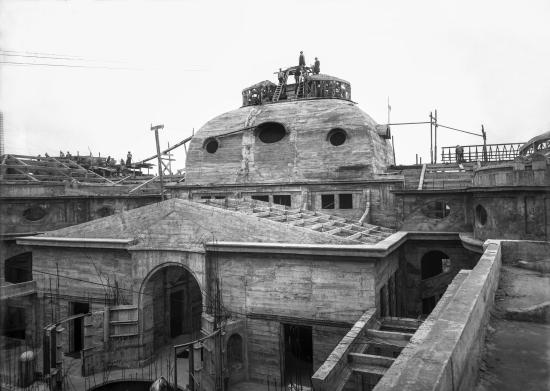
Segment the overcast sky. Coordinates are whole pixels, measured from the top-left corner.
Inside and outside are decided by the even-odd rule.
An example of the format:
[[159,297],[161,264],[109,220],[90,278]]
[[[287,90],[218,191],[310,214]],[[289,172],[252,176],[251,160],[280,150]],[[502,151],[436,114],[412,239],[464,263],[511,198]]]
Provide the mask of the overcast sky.
[[[241,89],[264,79],[275,81],[274,70],[296,64],[300,49],[304,51],[308,65],[319,56],[322,72],[351,81],[353,100],[379,123],[387,122],[387,98],[391,98],[391,122],[426,121],[431,110],[437,109],[440,123],[479,133],[482,122],[487,130],[489,143],[524,141],[550,128],[550,1],[342,1],[149,1],[4,1],[0,2],[1,53],[0,108],[4,113],[7,153],[28,154],[56,154],[61,150],[121,158],[131,149],[136,160],[155,154],[154,137],[149,129],[150,123],[166,125],[160,136],[162,145],[179,142],[214,116],[241,106]],[[429,125],[392,127],[398,163],[414,163],[416,152],[426,160],[429,155]],[[481,138],[441,129],[438,145],[443,146],[478,144]],[[176,154],[178,168],[184,165],[184,152]],[[48,66],[35,64],[61,64],[73,66]],[[38,58],[49,57],[72,57],[68,59]]]

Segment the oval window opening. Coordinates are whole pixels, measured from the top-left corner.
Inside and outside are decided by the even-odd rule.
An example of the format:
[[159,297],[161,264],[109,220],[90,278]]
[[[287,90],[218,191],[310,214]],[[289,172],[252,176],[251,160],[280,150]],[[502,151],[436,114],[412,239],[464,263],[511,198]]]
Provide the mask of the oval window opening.
[[438,219],[442,219],[446,217],[450,214],[450,207],[446,202],[442,201],[433,201],[426,204],[423,209],[423,213],[426,217]]
[[218,150],[219,146],[219,145],[218,141],[214,139],[211,139],[207,141],[205,145],[205,148],[207,152],[212,154],[216,152]]
[[36,221],[40,220],[47,214],[46,210],[41,207],[37,206],[32,206],[24,211],[23,214],[24,218],[30,221]]
[[481,205],[477,205],[475,210],[476,220],[480,226],[484,226],[486,224],[487,220],[487,212],[485,208]]
[[257,127],[258,135],[259,139],[264,143],[274,143],[279,141],[283,139],[286,135],[286,131],[283,125],[279,123],[273,122],[268,122],[261,124]]
[[334,146],[338,146],[343,145],[347,138],[346,132],[341,129],[337,129],[330,132],[329,137],[329,142]]

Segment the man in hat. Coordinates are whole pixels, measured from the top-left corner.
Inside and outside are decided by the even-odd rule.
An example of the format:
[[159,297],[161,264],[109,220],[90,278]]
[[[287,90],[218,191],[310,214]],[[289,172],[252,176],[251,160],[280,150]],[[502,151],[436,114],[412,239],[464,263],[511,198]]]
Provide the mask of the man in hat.
[[313,68],[313,73],[315,74],[319,74],[320,72],[320,62],[316,56]]

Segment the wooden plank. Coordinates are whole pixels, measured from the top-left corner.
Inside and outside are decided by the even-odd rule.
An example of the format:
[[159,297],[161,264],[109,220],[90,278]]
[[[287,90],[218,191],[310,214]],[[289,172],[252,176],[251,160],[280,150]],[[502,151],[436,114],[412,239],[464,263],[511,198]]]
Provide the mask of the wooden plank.
[[379,366],[385,368],[389,368],[396,359],[388,357],[383,356],[360,353],[349,352],[348,355],[348,362],[352,364],[356,367]]
[[419,181],[418,186],[418,190],[422,190],[423,189],[425,173],[426,173],[426,169],[427,165],[425,164],[423,164],[423,165]]

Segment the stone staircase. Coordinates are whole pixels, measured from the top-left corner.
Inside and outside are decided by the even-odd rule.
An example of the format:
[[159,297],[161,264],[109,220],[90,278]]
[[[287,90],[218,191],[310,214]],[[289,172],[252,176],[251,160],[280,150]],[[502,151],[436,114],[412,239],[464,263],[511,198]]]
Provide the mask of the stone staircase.
[[369,224],[361,223],[344,218],[327,214],[317,211],[313,211],[291,208],[281,205],[273,204],[259,200],[226,198],[228,199],[216,199],[196,200],[198,202],[263,218],[291,225],[309,229],[319,232],[322,232],[349,240],[355,244],[374,244],[386,238],[395,232],[394,230],[387,228]]

